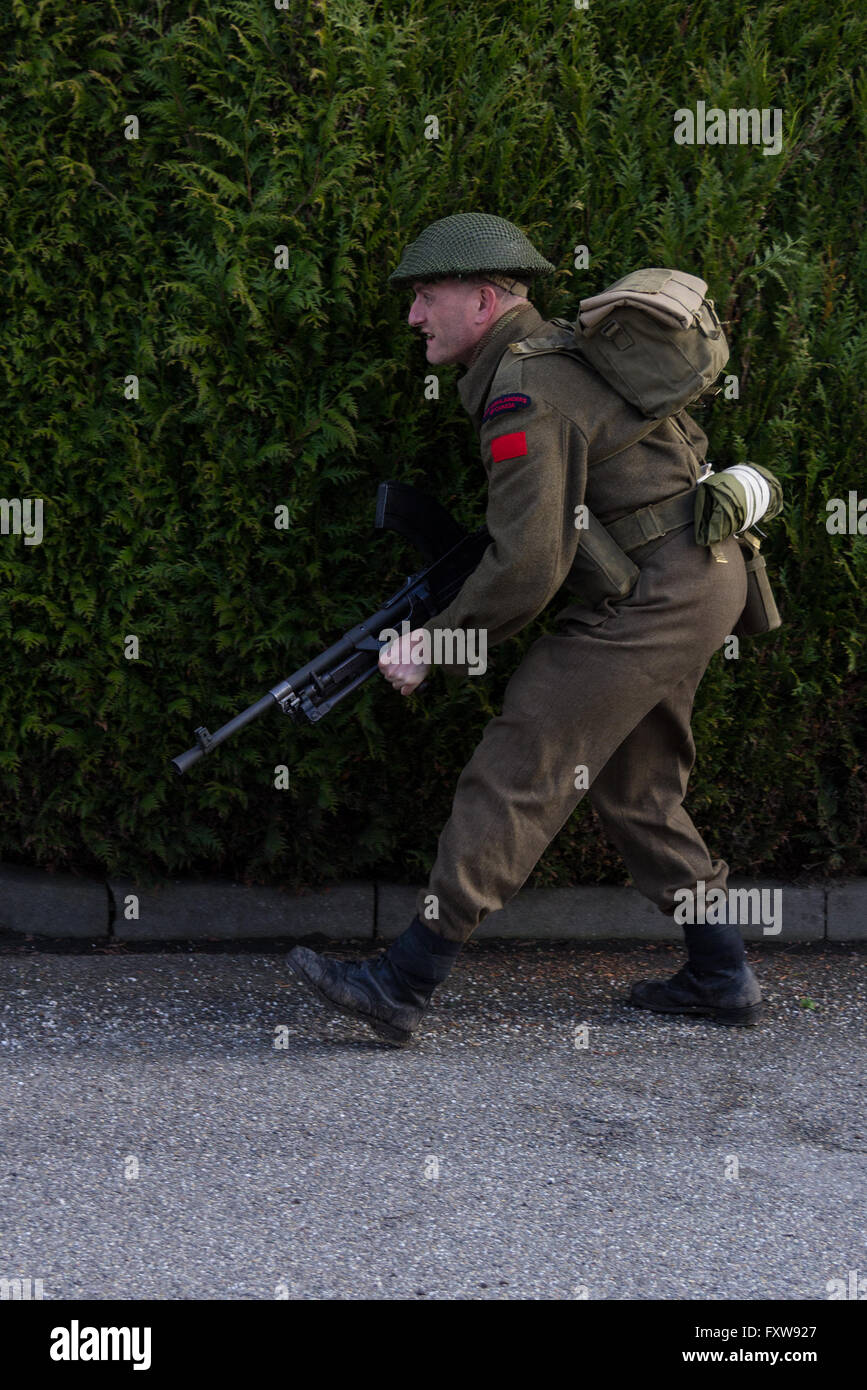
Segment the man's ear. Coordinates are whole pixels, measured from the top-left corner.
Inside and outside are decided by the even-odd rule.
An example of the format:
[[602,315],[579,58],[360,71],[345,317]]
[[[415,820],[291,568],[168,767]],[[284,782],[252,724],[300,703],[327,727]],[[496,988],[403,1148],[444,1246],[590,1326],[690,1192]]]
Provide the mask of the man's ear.
[[477,312],[483,317],[488,316],[496,309],[498,301],[497,295],[494,289],[488,285],[477,285],[478,295],[478,303],[479,307]]

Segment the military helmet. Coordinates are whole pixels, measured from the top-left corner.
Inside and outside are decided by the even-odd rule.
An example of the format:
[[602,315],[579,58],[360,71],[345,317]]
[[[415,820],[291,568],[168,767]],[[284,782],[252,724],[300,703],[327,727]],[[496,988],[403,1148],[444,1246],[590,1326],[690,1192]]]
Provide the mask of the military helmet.
[[526,294],[528,279],[554,273],[555,267],[540,255],[516,225],[500,217],[482,213],[462,213],[446,217],[431,224],[407,247],[397,268],[389,277],[389,283],[400,285],[420,280],[431,280],[485,274],[494,282],[519,294]]

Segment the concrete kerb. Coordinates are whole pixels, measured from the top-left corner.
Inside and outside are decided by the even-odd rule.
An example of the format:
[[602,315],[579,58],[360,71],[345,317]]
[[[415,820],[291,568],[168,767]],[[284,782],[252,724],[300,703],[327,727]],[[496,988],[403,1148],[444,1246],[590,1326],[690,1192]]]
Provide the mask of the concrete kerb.
[[[682,931],[635,890],[628,888],[587,886],[579,888],[525,889],[506,907],[490,914],[473,935],[473,940],[500,939],[607,939],[682,940]],[[419,890],[400,885],[382,884],[378,892],[377,936],[387,940],[398,936],[409,926],[415,911],[416,896]]]
[[[150,890],[125,879],[102,881],[0,864],[0,930],[25,935],[140,941],[326,937],[334,941],[391,940],[405,930],[413,917],[419,887],[358,881],[303,893],[217,881],[175,880]],[[524,889],[507,907],[488,916],[472,939],[683,941],[682,927],[661,913],[633,888],[585,886],[576,888]],[[756,912],[742,928],[746,941],[778,943],[867,940],[867,879],[853,879],[812,887],[791,886],[776,880],[749,881],[732,878],[730,887],[764,891],[766,909],[775,901],[771,895],[779,890],[780,932],[767,932]]]
[[[473,935],[473,940],[496,939],[660,940],[683,942],[683,926],[661,912],[633,887],[582,886],[577,888],[523,889],[508,906],[489,915]],[[805,942],[826,938],[825,887],[796,887],[777,880],[750,881],[731,877],[729,888],[750,892],[750,920],[740,927],[747,942]],[[377,935],[387,940],[397,936],[409,925],[415,910],[416,890],[397,885],[379,885]],[[861,886],[867,896],[867,879]],[[854,912],[850,904],[848,921]]]
[[174,881],[155,889],[138,888],[132,881],[118,879],[109,882],[115,905],[114,936],[117,940],[240,939],[285,937],[292,938],[320,935],[336,940],[373,938],[375,886],[370,883],[352,882],[304,894],[292,894],[273,887],[246,886],[230,882]]
[[85,938],[108,938],[110,929],[110,903],[106,882],[94,879],[84,878],[9,865],[0,864],[0,930],[28,935]]
[[827,887],[827,938],[834,941],[867,940],[867,879],[837,880]]

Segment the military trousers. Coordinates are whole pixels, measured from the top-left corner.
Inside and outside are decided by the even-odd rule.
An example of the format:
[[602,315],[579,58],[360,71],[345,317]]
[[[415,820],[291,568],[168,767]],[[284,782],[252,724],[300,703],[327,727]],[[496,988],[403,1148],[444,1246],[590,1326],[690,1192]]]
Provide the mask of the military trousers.
[[641,573],[629,597],[593,613],[574,603],[556,615],[555,627],[531,645],[506,687],[501,714],[491,720],[458,781],[449,820],[442,831],[428,886],[417,895],[417,913],[431,929],[452,940],[466,941],[486,916],[512,899],[586,793],[638,889],[666,913],[674,911],[676,890],[704,884],[725,889],[729,866],[712,856],[682,804],[696,753],[690,723],[695,691],[713,654],[732,632],[746,601],[746,573],[740,547],[732,536],[718,550],[726,563],[695,542],[691,525],[633,553]]

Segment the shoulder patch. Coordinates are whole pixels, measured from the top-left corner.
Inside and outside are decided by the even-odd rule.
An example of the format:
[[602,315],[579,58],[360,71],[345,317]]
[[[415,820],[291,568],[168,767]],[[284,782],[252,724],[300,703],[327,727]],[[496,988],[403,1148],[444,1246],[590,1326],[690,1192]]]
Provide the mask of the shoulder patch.
[[493,462],[498,462],[527,455],[528,451],[526,437],[526,433],[522,431],[498,436],[491,441],[491,454]]
[[523,409],[531,405],[531,397],[520,393],[509,393],[500,396],[491,401],[485,410],[482,418],[483,422],[505,412]]

